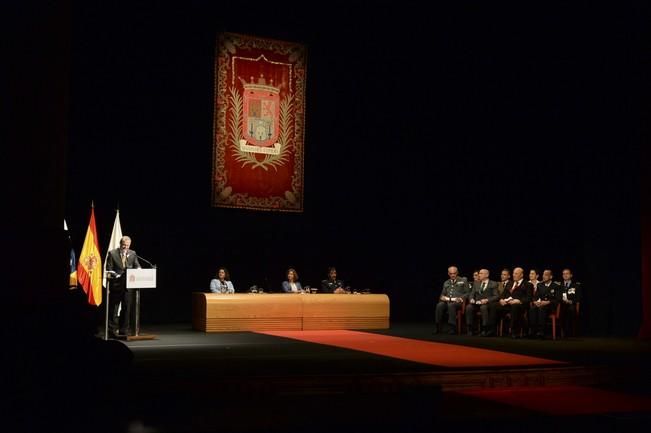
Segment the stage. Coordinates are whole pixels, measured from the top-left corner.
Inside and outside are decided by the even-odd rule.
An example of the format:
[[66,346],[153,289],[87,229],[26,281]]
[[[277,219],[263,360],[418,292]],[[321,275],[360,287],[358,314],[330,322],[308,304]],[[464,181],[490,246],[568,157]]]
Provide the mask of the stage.
[[594,431],[643,430],[651,419],[651,393],[648,389],[651,345],[632,339],[598,338],[575,338],[553,341],[444,335],[431,335],[432,327],[426,323],[392,324],[391,329],[379,331],[322,331],[205,333],[192,330],[189,324],[144,326],[143,331],[157,335],[157,340],[122,342],[133,354],[129,383],[130,397],[126,418],[161,431],[432,431],[433,427],[459,426],[492,420],[494,431],[573,431],[588,427]]

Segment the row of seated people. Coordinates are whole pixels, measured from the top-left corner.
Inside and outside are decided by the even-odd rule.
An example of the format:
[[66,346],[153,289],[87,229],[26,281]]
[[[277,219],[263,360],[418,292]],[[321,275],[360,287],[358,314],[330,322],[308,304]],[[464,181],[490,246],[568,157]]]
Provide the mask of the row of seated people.
[[[216,277],[210,281],[209,291],[213,293],[228,294],[235,293],[235,288],[231,280],[229,271],[224,267],[220,267],[217,272]],[[344,285],[343,280],[338,279],[336,268],[330,267],[328,270],[328,278],[321,281],[319,293],[332,293],[339,294],[350,293],[350,288]],[[309,286],[303,287],[300,282],[297,271],[293,268],[289,268],[286,273],[287,279],[281,283],[282,291],[288,293],[302,293],[310,290]]]
[[573,279],[572,271],[567,268],[562,271],[562,282],[553,281],[553,271],[545,269],[539,282],[537,270],[530,270],[528,281],[524,279],[524,269],[517,267],[513,270],[513,277],[508,269],[501,270],[501,283],[491,280],[489,271],[485,268],[475,272],[472,283],[460,276],[457,267],[451,266],[448,270],[449,279],[444,282],[435,310],[436,333],[443,332],[446,314],[449,334],[461,333],[462,316],[465,316],[466,331],[468,335],[474,335],[476,315],[480,316],[478,336],[496,336],[505,319],[509,321],[510,337],[515,338],[522,336],[545,339],[545,327],[548,317],[552,318],[554,327],[553,336],[556,337],[555,326],[556,317],[561,321],[561,334],[567,336],[576,334],[582,291],[581,284]]

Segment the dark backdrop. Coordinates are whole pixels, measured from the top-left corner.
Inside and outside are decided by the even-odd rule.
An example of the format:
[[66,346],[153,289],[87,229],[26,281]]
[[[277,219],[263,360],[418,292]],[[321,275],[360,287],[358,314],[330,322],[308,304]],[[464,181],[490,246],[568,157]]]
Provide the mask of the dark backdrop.
[[[72,8],[71,108],[66,200],[66,215],[78,254],[88,222],[90,200],[95,202],[101,252],[109,242],[115,209],[119,204],[123,232],[132,236],[135,251],[159,265],[159,288],[143,295],[143,324],[189,321],[191,292],[205,289],[220,264],[229,267],[238,292],[254,284],[277,291],[288,266],[296,267],[304,284],[316,285],[331,264],[351,286],[390,294],[394,320],[429,320],[448,265],[456,263],[467,277],[475,267],[488,267],[496,280],[501,267],[551,267],[560,279],[561,267],[570,266],[585,288],[586,333],[634,334],[640,323],[639,147],[636,132],[640,119],[635,107],[645,9],[633,4],[614,10],[579,4],[475,4],[428,6],[398,2],[353,7],[343,4],[264,4],[187,1],[179,2],[76,2]],[[220,30],[302,42],[308,46],[305,212],[299,215],[210,208],[215,37]]]

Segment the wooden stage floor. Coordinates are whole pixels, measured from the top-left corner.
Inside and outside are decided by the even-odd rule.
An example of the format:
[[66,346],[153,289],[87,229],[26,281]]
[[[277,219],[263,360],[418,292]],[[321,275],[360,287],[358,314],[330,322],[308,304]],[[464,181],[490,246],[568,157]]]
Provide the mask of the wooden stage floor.
[[593,431],[645,431],[651,418],[651,396],[648,366],[651,361],[651,344],[634,339],[598,338],[574,338],[555,341],[439,335],[433,335],[428,323],[393,324],[389,330],[366,331],[371,340],[385,341],[382,337],[396,337],[397,347],[403,342],[428,349],[453,345],[463,355],[469,349],[557,361],[549,364],[467,366],[467,360],[461,355],[459,364],[436,365],[437,360],[427,363],[360,350],[298,339],[252,332],[208,333],[194,331],[189,324],[144,327],[144,331],[157,335],[157,340],[122,342],[133,354],[128,385],[130,392],[130,417],[161,431],[432,431],[433,427],[458,427],[458,416],[473,423],[492,419],[497,431],[577,431],[589,426]]

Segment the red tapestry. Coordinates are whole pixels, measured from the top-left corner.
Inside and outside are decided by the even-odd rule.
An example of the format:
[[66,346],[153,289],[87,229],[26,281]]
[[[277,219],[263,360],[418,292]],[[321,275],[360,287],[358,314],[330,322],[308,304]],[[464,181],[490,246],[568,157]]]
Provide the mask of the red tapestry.
[[227,33],[218,37],[215,65],[215,94],[212,196],[212,206],[297,212],[303,212],[303,188],[305,104],[306,47],[300,44]]

